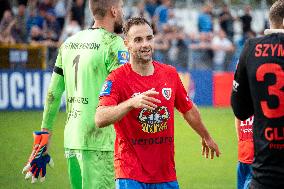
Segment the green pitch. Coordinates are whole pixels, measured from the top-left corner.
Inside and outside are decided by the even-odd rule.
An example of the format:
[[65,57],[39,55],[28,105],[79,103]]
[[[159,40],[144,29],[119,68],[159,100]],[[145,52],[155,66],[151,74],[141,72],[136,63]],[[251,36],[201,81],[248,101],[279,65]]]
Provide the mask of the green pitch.
[[[200,111],[205,124],[213,137],[218,144],[221,151],[221,157],[212,160],[201,157],[201,147],[199,137],[187,125],[180,115],[176,114],[175,144],[176,148],[176,166],[178,179],[181,189],[234,189],[236,185],[237,141],[234,126],[234,120],[232,112],[229,108],[223,109],[201,108]],[[29,181],[25,181],[21,172],[30,154],[33,140],[32,137],[32,132],[39,129],[41,122],[42,112],[0,112],[0,138],[1,142],[0,153],[0,188],[19,189],[34,189],[38,188],[43,189],[53,189],[57,188],[66,189],[70,188],[67,172],[66,162],[64,157],[63,142],[63,133],[65,118],[65,113],[60,113],[57,119],[55,128],[52,139],[50,153],[55,163],[54,169],[47,167],[47,177],[45,183],[30,184]]]

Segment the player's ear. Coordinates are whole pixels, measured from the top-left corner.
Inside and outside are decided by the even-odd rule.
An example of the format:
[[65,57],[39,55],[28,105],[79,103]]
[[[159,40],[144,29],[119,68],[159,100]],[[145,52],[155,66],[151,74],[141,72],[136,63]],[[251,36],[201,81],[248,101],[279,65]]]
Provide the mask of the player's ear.
[[117,9],[113,6],[112,5],[110,10],[111,14],[113,17],[117,17]]
[[131,48],[129,46],[129,42],[127,38],[128,37],[125,37],[124,42],[124,44],[129,52],[130,52]]
[[128,46],[128,41],[126,36],[125,35],[124,44],[127,48]]

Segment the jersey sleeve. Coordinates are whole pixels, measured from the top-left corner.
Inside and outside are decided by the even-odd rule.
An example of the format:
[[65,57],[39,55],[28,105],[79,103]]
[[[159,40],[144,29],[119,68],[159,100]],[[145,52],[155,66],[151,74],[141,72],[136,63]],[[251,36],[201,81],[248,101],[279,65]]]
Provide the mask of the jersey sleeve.
[[99,98],[99,106],[110,106],[117,105],[119,100],[119,89],[117,83],[119,83],[119,82],[115,80],[115,74],[113,73],[111,73],[107,78],[101,90]]
[[251,97],[249,86],[249,83],[247,73],[246,62],[247,56],[249,52],[249,41],[247,41],[245,45],[241,54],[237,68],[234,75],[233,86],[231,97],[231,105],[234,113],[237,118],[241,120],[244,120],[248,118],[253,115],[254,111],[253,107],[253,103]]
[[41,126],[41,128],[45,128],[49,130],[52,130],[55,119],[60,107],[61,102],[61,98],[65,88],[63,73],[62,66],[61,49],[59,49],[59,51],[55,65],[48,91],[46,98],[44,107],[43,118]]
[[193,104],[189,97],[188,97],[187,93],[185,89],[177,72],[175,70],[176,83],[176,87],[175,102],[175,106],[179,112],[184,113],[188,111],[192,108]]
[[106,66],[107,70],[109,73],[121,65],[129,61],[129,55],[127,50],[121,37],[117,36],[112,42],[113,43],[110,43],[108,51],[107,49],[106,62]]

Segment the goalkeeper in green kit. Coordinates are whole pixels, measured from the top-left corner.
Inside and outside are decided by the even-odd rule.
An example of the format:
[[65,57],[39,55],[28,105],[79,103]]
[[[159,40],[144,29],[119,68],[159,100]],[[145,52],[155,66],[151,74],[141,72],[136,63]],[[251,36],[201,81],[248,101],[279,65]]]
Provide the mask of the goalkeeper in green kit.
[[[122,8],[123,4],[122,0],[89,0],[89,5],[95,21],[91,28],[81,31],[67,39],[60,47],[56,62],[49,87],[43,115],[42,126],[42,133],[35,133],[34,136],[48,133],[50,136],[52,131],[55,118],[59,110],[62,94],[66,90],[66,105],[67,117],[64,134],[64,141],[65,155],[67,159],[69,176],[72,188],[77,189],[82,188],[86,189],[90,188],[95,189],[108,189],[115,188],[113,161],[113,153],[115,134],[113,127],[107,127],[100,129],[94,125],[94,117],[98,101],[99,93],[106,78],[109,73],[120,65],[128,61],[128,53],[124,46],[123,39],[115,33],[122,33],[123,17]],[[40,146],[42,150],[34,150],[36,153],[41,152],[42,154],[33,155],[29,162],[33,162],[33,165],[29,165],[25,167],[24,171],[29,173],[26,177],[32,177],[34,181],[37,180],[38,175],[44,178],[45,174],[45,168],[50,158],[44,158],[34,161],[33,157],[46,157],[48,150]]]

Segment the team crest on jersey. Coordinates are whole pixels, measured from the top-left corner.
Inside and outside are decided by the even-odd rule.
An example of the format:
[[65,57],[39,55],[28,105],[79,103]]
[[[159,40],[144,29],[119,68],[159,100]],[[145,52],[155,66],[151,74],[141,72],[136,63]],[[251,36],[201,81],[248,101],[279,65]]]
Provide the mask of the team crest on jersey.
[[120,64],[126,64],[124,63],[128,62],[129,58],[129,53],[126,51],[118,51],[118,60]]
[[168,129],[168,127],[167,122],[170,117],[170,114],[167,108],[168,107],[163,106],[162,107],[158,107],[154,110],[150,110],[146,108],[142,109],[139,114],[138,119],[141,124],[142,130],[143,132],[150,133],[154,133],[161,132]]
[[105,81],[105,82],[101,90],[100,95],[101,96],[106,96],[110,95],[111,90],[112,86],[112,81],[109,80]]
[[172,89],[170,88],[163,88],[162,91],[162,95],[166,98],[164,99],[169,100],[171,97]]

